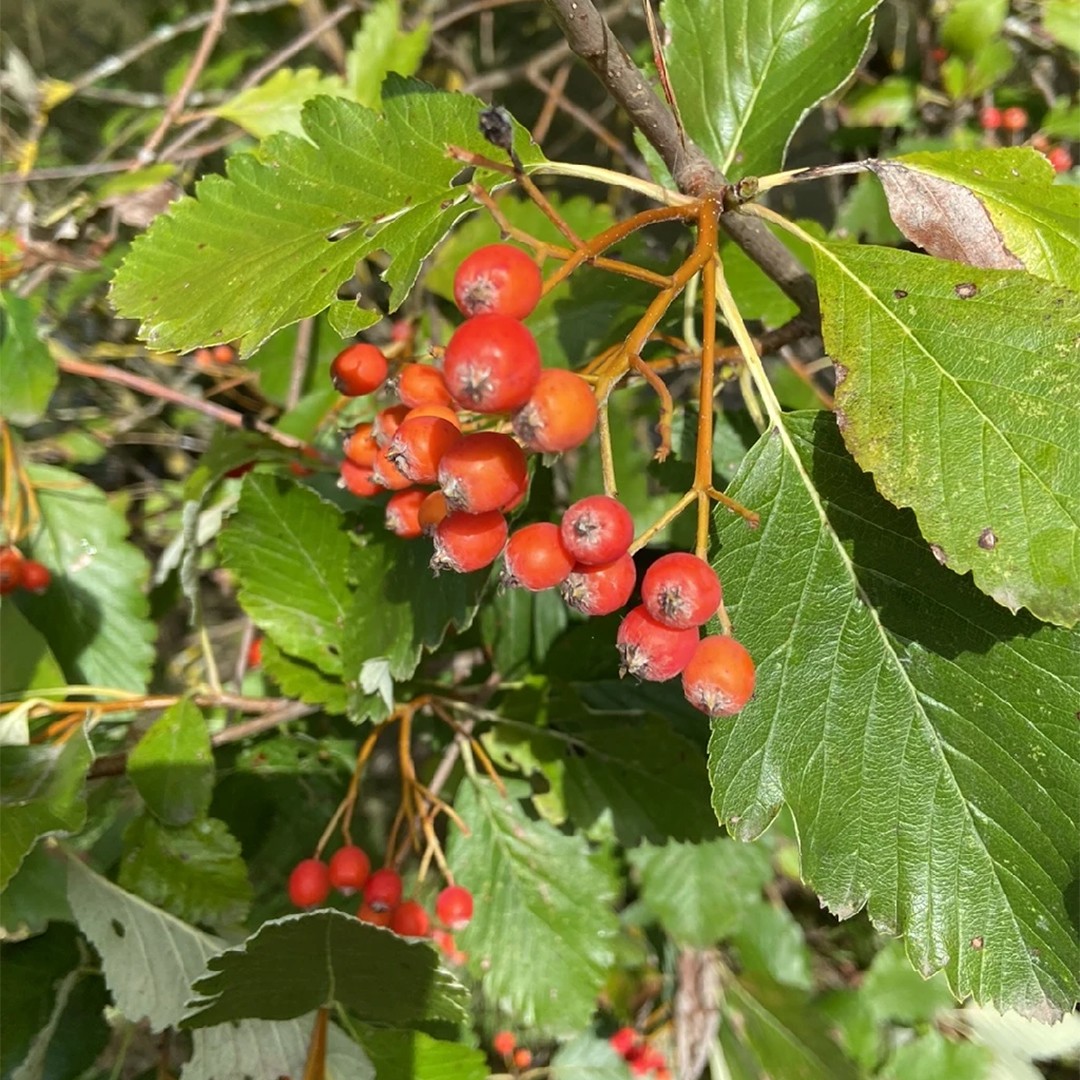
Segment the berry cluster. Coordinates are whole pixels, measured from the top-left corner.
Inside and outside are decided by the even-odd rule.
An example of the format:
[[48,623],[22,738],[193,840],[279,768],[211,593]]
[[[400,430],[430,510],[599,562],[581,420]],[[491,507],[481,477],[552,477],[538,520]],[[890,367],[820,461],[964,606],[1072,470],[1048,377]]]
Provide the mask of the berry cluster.
[[655,1080],[671,1080],[664,1055],[654,1047],[650,1047],[641,1034],[631,1027],[624,1027],[615,1032],[609,1039],[609,1044],[629,1065],[631,1073],[636,1076],[652,1075]]
[[[597,401],[588,381],[572,371],[542,368],[536,341],[522,322],[541,297],[542,281],[535,263],[518,248],[498,243],[475,251],[459,266],[454,281],[454,297],[465,318],[443,351],[441,368],[417,363],[404,363],[393,380],[398,401],[348,432],[340,483],[357,496],[368,497],[386,489],[393,492],[386,506],[386,527],[404,539],[430,533],[434,539],[433,571],[469,572],[484,569],[504,554],[503,585],[537,591],[557,587],[568,606],[588,616],[608,615],[627,604],[638,582],[631,550],[635,528],[629,511],[609,495],[589,495],[570,506],[559,523],[537,522],[510,533],[505,515],[523,503],[529,490],[526,452],[558,453],[578,447],[590,437],[597,423]],[[745,705],[754,690],[754,664],[743,646],[726,634],[700,639],[700,628],[721,608],[722,590],[717,575],[702,558],[685,553],[665,555],[648,570],[641,583],[642,603],[623,618],[617,641],[623,671],[643,680],[664,681],[682,675],[685,696],[695,707],[713,717],[733,715]],[[330,374],[337,390],[350,397],[379,391],[391,376],[387,356],[374,345],[359,342],[344,349],[333,362]]]
[[533,1064],[533,1054],[527,1047],[517,1045],[517,1040],[512,1032],[505,1030],[500,1030],[492,1037],[492,1048],[507,1064],[518,1070],[528,1069]]
[[10,545],[0,548],[0,595],[7,595],[20,588],[39,595],[43,594],[51,585],[52,575],[48,568],[41,563],[32,559],[25,558],[17,548]]
[[[1013,135],[1021,134],[1029,127],[1029,115],[1024,108],[1017,106],[1008,107],[1004,109],[993,106],[986,106],[980,110],[978,118],[980,127],[988,133],[1004,132]],[[1056,173],[1067,172],[1073,167],[1073,160],[1069,150],[1063,145],[1051,143],[1045,135],[1037,134],[1031,137],[1030,146],[1045,155]]]

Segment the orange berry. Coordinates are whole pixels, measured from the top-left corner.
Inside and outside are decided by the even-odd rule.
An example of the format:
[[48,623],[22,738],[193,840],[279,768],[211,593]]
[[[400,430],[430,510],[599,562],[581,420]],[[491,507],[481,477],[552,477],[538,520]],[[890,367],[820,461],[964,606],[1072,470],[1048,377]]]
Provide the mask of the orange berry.
[[419,511],[428,493],[418,488],[410,488],[395,493],[388,501],[385,513],[386,527],[397,536],[407,539],[413,539],[422,536],[424,531],[419,519]]
[[437,573],[441,570],[451,570],[462,574],[481,569],[493,563],[505,545],[507,534],[506,520],[500,512],[493,510],[481,513],[454,512],[447,515],[434,529],[435,552],[430,563],[432,569]]
[[451,509],[475,514],[500,509],[519,497],[527,485],[527,468],[524,454],[519,445],[508,435],[495,432],[478,432],[463,436],[445,452],[439,464],[438,481]]
[[537,452],[557,453],[572,449],[584,443],[595,429],[598,415],[595,395],[590,385],[579,374],[563,369],[549,368],[542,371],[529,399],[513,418],[513,431],[527,449]]
[[729,635],[714,635],[702,639],[682,673],[684,695],[691,705],[713,718],[734,715],[746,705],[754,691],[756,673],[754,662],[743,645]]
[[385,408],[377,413],[372,423],[373,433],[378,447],[386,447],[392,439],[398,428],[410,411],[409,406],[401,404]]
[[435,528],[447,515],[449,511],[445,496],[440,489],[427,494],[420,506],[418,513],[418,521],[424,533],[431,533]]
[[468,317],[496,313],[515,319],[524,319],[532,312],[540,298],[542,290],[542,278],[538,265],[522,250],[507,244],[492,244],[476,250],[464,259],[457,269],[454,279],[454,297],[458,307]]
[[417,363],[411,363],[403,366],[396,380],[397,393],[403,404],[410,409],[426,405],[435,404],[451,407],[454,403],[441,371],[431,366]]
[[347,347],[336,356],[331,365],[331,379],[335,388],[341,394],[352,397],[370,394],[381,387],[388,375],[388,364],[385,356],[376,346],[366,343],[356,343]]
[[446,452],[462,437],[458,427],[439,416],[419,416],[411,418],[407,417],[398,429],[386,450],[387,457],[401,473],[415,483],[432,485],[437,480],[440,461]]
[[378,453],[379,447],[375,439],[372,422],[357,424],[347,436],[344,443],[344,452],[346,457],[355,464],[362,467],[371,468]]
[[384,488],[395,491],[403,490],[411,486],[413,482],[410,478],[400,471],[391,457],[388,445],[380,450],[371,471],[373,480]]
[[509,1057],[513,1052],[516,1047],[516,1039],[512,1032],[503,1030],[496,1033],[492,1040],[492,1048],[496,1053],[505,1058]]
[[368,498],[378,494],[383,490],[381,486],[375,482],[371,468],[361,467],[346,458],[340,465],[340,477],[338,486],[346,489],[356,496],[362,498]]

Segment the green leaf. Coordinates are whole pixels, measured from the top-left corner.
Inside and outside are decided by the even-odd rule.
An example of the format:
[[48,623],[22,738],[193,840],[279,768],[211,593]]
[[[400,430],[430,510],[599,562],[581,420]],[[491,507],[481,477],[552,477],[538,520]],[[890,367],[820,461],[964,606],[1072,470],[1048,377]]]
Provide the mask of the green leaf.
[[31,624],[44,636],[69,682],[112,687],[143,693],[154,656],[153,644],[155,633],[144,591],[150,567],[143,553],[125,541],[128,529],[123,513],[111,506],[101,490],[72,472],[51,466],[33,465],[27,468],[38,498],[41,526],[31,537],[27,554],[49,567],[54,579],[44,595],[19,594],[19,606]]
[[842,123],[848,127],[890,127],[907,125],[914,115],[917,104],[917,84],[913,79],[905,76],[889,76],[876,83],[857,87],[845,96],[838,109]]
[[910,1077],[918,1077],[922,1080],[982,1080],[992,1074],[993,1055],[987,1048],[968,1041],[945,1037],[940,1031],[932,1028],[898,1048],[879,1075],[884,1080],[905,1080]]
[[729,179],[775,172],[781,167],[792,134],[809,111],[848,79],[859,63],[870,37],[877,0],[775,0],[767,5],[751,0],[665,0],[660,13],[671,37],[666,53],[671,82],[687,132]]
[[251,904],[252,890],[239,843],[221,820],[205,818],[177,827],[163,825],[150,815],[141,815],[132,821],[124,835],[124,854],[120,865],[119,885],[186,922],[206,926],[221,932],[239,925],[246,917]]
[[1080,237],[1074,225],[1080,214],[1080,189],[1053,183],[1055,172],[1045,156],[1031,149],[1009,148],[1005,149],[911,153],[892,160],[875,162],[871,167],[884,187],[893,219],[907,238],[935,256],[985,268],[1026,269],[1036,276],[1080,291]]
[[[812,988],[811,953],[801,926],[782,903],[779,907],[763,901],[756,903],[750,902],[743,905],[737,926],[730,936],[737,951],[739,970],[765,974],[780,984],[808,990]],[[908,971],[916,978],[920,978],[907,963],[905,958]]]
[[45,836],[70,834],[81,829],[86,821],[85,778],[92,759],[92,751],[85,732],[80,728],[65,743],[57,744],[0,747],[0,804],[4,811],[0,819],[0,890],[4,889],[38,840]]
[[277,685],[285,696],[311,704],[319,705],[327,713],[342,714],[347,711],[349,692],[341,681],[327,676],[316,667],[303,660],[288,655],[277,648],[271,639],[267,638],[263,640],[261,661],[263,670]]
[[6,289],[0,295],[0,413],[14,424],[28,425],[39,419],[45,411],[58,380],[57,368],[45,342],[39,338],[35,325],[41,304],[33,298],[23,298]]
[[459,1022],[465,1015],[466,991],[449,973],[439,967],[436,951],[427,942],[408,940],[338,911],[326,910],[269,921],[243,943],[209,960],[209,973],[194,985],[196,995],[183,1026],[197,1028],[248,1018],[289,1019],[324,1005],[341,1004],[363,1022],[413,1027],[427,1020]]
[[562,834],[546,823],[529,820],[517,800],[526,791],[522,782],[509,783],[510,797],[502,798],[488,782],[463,783],[454,805],[470,832],[453,831],[446,852],[457,882],[472,891],[476,905],[471,923],[458,937],[459,946],[468,953],[470,970],[480,979],[486,997],[524,1026],[552,1034],[575,1032],[590,1021],[597,995],[613,960],[612,941],[618,928],[612,908],[617,890],[613,871],[606,858],[590,852],[583,836]]
[[569,624],[568,608],[554,589],[534,593],[523,589],[513,588],[499,591],[480,611],[480,626],[485,645],[490,649],[493,664],[504,680],[521,677],[543,662],[552,643]]
[[308,662],[329,674],[342,673],[341,645],[351,598],[347,581],[353,550],[341,512],[308,488],[270,475],[250,474],[245,477],[237,510],[217,540],[224,565],[237,576],[239,601],[254,621],[283,651]]
[[836,414],[848,448],[888,500],[914,509],[923,535],[957,574],[971,570],[978,587],[1014,612],[1024,606],[1041,619],[1073,626],[1080,618],[1080,396],[1074,393],[1080,297],[1021,272],[980,270],[904,252],[847,245],[822,245],[816,252],[826,348],[837,364]]
[[551,1062],[551,1073],[553,1080],[627,1080],[630,1074],[627,1064],[606,1039],[600,1039],[590,1034],[583,1034],[562,1043]]
[[239,126],[255,138],[262,139],[276,132],[286,132],[297,137],[304,137],[304,130],[301,123],[301,111],[305,102],[318,95],[350,97],[340,76],[333,75],[325,76],[316,68],[307,67],[299,69],[281,68],[262,83],[243,90],[210,112]]
[[660,921],[668,933],[682,946],[708,948],[740,927],[743,909],[761,900],[761,890],[772,877],[768,852],[764,847],[740,844],[728,839],[717,839],[696,844],[671,842],[659,847],[647,844],[627,854],[640,880],[642,902]]
[[380,104],[382,83],[391,71],[407,77],[416,74],[427,48],[431,32],[430,22],[421,18],[410,32],[401,30],[401,15],[398,0],[378,0],[365,15],[354,37],[352,47],[346,57],[346,83],[354,99],[365,106],[377,109]]
[[942,46],[967,58],[971,58],[991,44],[1001,33],[1008,8],[1007,0],[950,0],[948,13],[941,23],[940,33]]
[[0,653],[0,695],[7,696],[20,694],[29,690],[61,687],[66,680],[44,636],[35,629],[12,602],[0,603],[0,640],[4,641]]
[[[473,208],[466,188],[451,185],[462,165],[444,153],[450,143],[484,155],[491,149],[477,130],[481,101],[392,75],[385,82],[383,113],[340,99],[319,96],[305,104],[302,121],[307,140],[281,132],[267,140],[256,154],[237,154],[228,159],[228,177],[210,176],[197,185],[196,198],[176,202],[135,243],[113,282],[112,298],[119,312],[142,321],[141,333],[157,349],[186,349],[212,342],[237,340],[246,355],[277,330],[332,305],[338,322],[352,312],[351,332],[378,321],[380,313],[335,300],[338,288],[352,276],[358,260],[381,250],[391,259],[383,276],[391,287],[389,310],[396,310],[411,288],[423,260],[457,220]],[[544,160],[523,129],[516,126],[517,151],[527,165]],[[478,169],[472,180],[489,189],[505,180],[501,175]]]
[[185,825],[208,813],[215,778],[213,754],[205,719],[200,709],[191,700],[183,699],[168,709],[150,727],[131,751],[127,763],[127,774],[151,812],[167,825]]
[[951,1007],[954,1003],[945,978],[940,971],[928,980],[912,968],[906,957],[902,942],[895,940],[889,942],[875,956],[860,988],[872,1011],[880,1020],[891,1021],[908,1026],[930,1021],[938,1011]]
[[1080,13],[1070,0],[1045,0],[1042,6],[1042,27],[1054,40],[1074,53],[1080,51]]
[[403,1080],[485,1080],[489,1075],[484,1054],[480,1051],[464,1045],[438,1040],[420,1031],[397,1031],[368,1028],[361,1033],[361,1043],[374,1065],[376,1077],[394,1077]]
[[53,849],[50,841],[33,847],[0,896],[0,935],[4,941],[13,942],[44,932],[50,922],[73,921],[67,898],[66,865]]
[[717,815],[741,838],[762,832],[786,800],[797,825],[804,877],[834,912],[848,917],[865,905],[879,929],[906,934],[906,952],[923,976],[944,968],[954,995],[1046,1017],[1073,1006],[1080,956],[1066,897],[1074,887],[1078,826],[1068,807],[1080,780],[1074,731],[1064,719],[1073,715],[1080,692],[1080,635],[1009,614],[937,561],[918,533],[913,516],[884,502],[845,451],[830,415],[789,415],[784,433],[765,436],[749,454],[729,493],[763,515],[757,532],[726,514],[716,515],[726,599],[737,634],[757,661],[757,694],[738,717],[713,724],[709,764]]

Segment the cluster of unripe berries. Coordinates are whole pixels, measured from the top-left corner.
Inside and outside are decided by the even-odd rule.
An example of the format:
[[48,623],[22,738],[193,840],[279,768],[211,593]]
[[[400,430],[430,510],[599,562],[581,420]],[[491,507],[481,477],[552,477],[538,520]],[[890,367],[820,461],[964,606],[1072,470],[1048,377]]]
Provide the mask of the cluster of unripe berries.
[[623,1027],[609,1037],[609,1044],[627,1063],[632,1074],[636,1076],[651,1076],[656,1080],[671,1080],[664,1055],[657,1049],[649,1046],[640,1033],[630,1027]]
[[0,595],[7,595],[20,588],[39,595],[43,594],[51,585],[52,575],[48,568],[36,560],[25,558],[17,548],[9,545],[0,549]]
[[[611,614],[628,603],[638,579],[630,548],[635,535],[632,517],[617,499],[604,495],[587,496],[570,506],[559,523],[531,523],[510,534],[505,515],[525,499],[529,485],[525,451],[556,453],[579,447],[595,429],[598,410],[591,386],[577,374],[563,369],[542,369],[536,341],[522,322],[541,296],[541,276],[534,262],[521,250],[498,243],[475,251],[460,265],[454,279],[454,297],[466,320],[453,334],[442,356],[442,367],[409,363],[396,376],[398,402],[347,435],[341,484],[362,498],[390,488],[385,521],[393,533],[409,539],[429,532],[434,541],[433,569],[467,572],[483,569],[504,555],[503,584],[535,591],[558,587],[568,606],[590,617]],[[699,639],[699,630],[719,609],[722,588],[714,571],[699,557],[677,553],[660,558],[642,580],[642,604],[625,616],[617,637],[623,670],[643,680],[664,681],[682,674],[686,699],[712,717],[739,712],[753,691],[755,666],[745,649],[729,635]],[[380,389],[390,373],[386,356],[372,344],[354,344],[338,355],[330,371],[336,388],[355,397]],[[496,430],[464,430],[460,410],[484,418],[507,413],[513,434]]]
[[288,883],[289,899],[296,907],[308,909],[325,904],[332,889],[345,896],[362,894],[357,916],[361,921],[387,928],[401,936],[431,938],[453,963],[462,963],[466,957],[457,949],[452,934],[467,927],[473,915],[473,898],[469,890],[457,885],[448,885],[436,897],[434,913],[437,926],[421,903],[415,900],[403,898],[403,880],[395,869],[386,867],[372,871],[370,859],[364,850],[355,845],[349,844],[338,849],[327,863],[318,858],[304,859],[293,868]]

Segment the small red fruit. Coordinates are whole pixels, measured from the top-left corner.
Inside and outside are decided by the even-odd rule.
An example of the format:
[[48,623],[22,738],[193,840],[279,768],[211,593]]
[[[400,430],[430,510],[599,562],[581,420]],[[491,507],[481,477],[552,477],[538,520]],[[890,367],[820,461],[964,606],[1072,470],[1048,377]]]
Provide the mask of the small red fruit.
[[388,458],[404,476],[419,484],[433,484],[437,481],[439,464],[445,452],[461,438],[459,427],[438,416],[406,417],[386,449]]
[[1004,109],[1001,115],[1001,126],[1003,130],[1011,132],[1021,132],[1027,127],[1029,118],[1026,109],[1015,106]]
[[1052,147],[1047,151],[1046,155],[1051,165],[1056,173],[1061,173],[1069,171],[1073,165],[1073,161],[1069,152],[1064,146],[1058,145]]
[[0,549],[0,595],[8,595],[20,587],[22,583],[25,561],[18,549],[10,546]]
[[705,561],[690,553],[674,552],[663,556],[649,567],[642,580],[642,601],[650,616],[663,625],[676,629],[701,626],[716,613],[722,598],[721,583],[715,571]]
[[420,508],[429,493],[417,488],[409,488],[395,493],[388,501],[385,512],[386,527],[397,536],[406,539],[414,539],[423,535],[424,530],[419,519]]
[[495,1034],[492,1040],[492,1047],[495,1052],[504,1058],[508,1058],[513,1052],[516,1047],[516,1038],[513,1033],[505,1030],[501,1030]]
[[549,368],[542,371],[529,399],[513,417],[513,429],[518,438],[527,449],[537,452],[556,453],[572,449],[585,442],[596,427],[598,413],[594,391],[581,376],[565,369]]
[[569,507],[561,520],[561,533],[564,547],[580,564],[595,565],[611,562],[626,552],[633,540],[634,532],[633,520],[629,512],[618,500],[606,495],[593,495],[580,500]]
[[434,404],[450,407],[454,404],[443,376],[439,370],[429,365],[410,363],[402,368],[396,382],[398,396],[409,409]]
[[443,454],[439,465],[438,481],[451,509],[474,514],[501,509],[518,497],[527,486],[527,467],[524,453],[511,436],[500,433],[483,431],[463,436]]
[[327,865],[317,858],[304,859],[296,865],[289,878],[288,891],[291,902],[296,906],[302,908],[309,908],[322,904],[328,897],[330,890],[329,871]]
[[248,647],[246,655],[246,663],[249,668],[254,668],[260,666],[262,661],[262,656],[263,636],[254,636]]
[[427,937],[430,932],[430,918],[422,905],[413,900],[405,900],[395,908],[389,925],[391,930],[400,935],[410,937]]
[[386,907],[376,907],[370,904],[365,900],[360,906],[357,912],[357,916],[359,920],[369,924],[389,929],[393,916],[393,909]]
[[389,910],[396,907],[401,901],[403,887],[400,875],[393,868],[385,867],[373,872],[368,879],[364,887],[364,902],[376,910]]
[[413,481],[401,471],[390,456],[390,446],[382,448],[377,455],[371,471],[372,479],[382,487],[394,491],[400,491],[411,486]]
[[626,604],[632,594],[636,580],[636,568],[632,557],[625,553],[612,562],[598,565],[577,564],[560,588],[562,598],[568,606],[588,616],[600,616],[613,613]]
[[541,365],[539,350],[531,332],[521,323],[505,315],[487,314],[468,319],[456,330],[447,345],[443,359],[443,373],[451,395],[461,407],[482,413],[508,412],[521,407],[528,401],[540,377]]
[[214,347],[212,351],[213,359],[219,364],[228,364],[233,362],[237,357],[237,351],[231,346],[226,344],[222,344]]
[[331,858],[329,864],[329,879],[331,886],[344,895],[350,895],[363,888],[369,877],[371,870],[370,859],[364,850],[355,845],[347,845],[338,849]]
[[530,591],[541,591],[561,584],[574,568],[575,560],[564,548],[559,527],[551,523],[544,522],[527,525],[518,530],[509,537],[504,554],[505,566],[502,584],[512,587],[522,587]]
[[473,912],[473,897],[470,891],[462,886],[450,885],[443,889],[436,899],[435,910],[437,918],[449,929],[455,932],[464,929],[471,920]]
[[617,637],[621,674],[630,674],[639,679],[660,682],[673,678],[685,668],[697,648],[699,637],[698,628],[673,629],[658,622],[648,613],[644,605],[640,605],[627,613],[620,625]]
[[639,1038],[638,1032],[632,1027],[625,1026],[614,1033],[609,1039],[609,1043],[619,1055],[625,1057],[638,1042]]
[[378,447],[384,447],[389,444],[397,430],[411,409],[407,405],[399,404],[384,409],[377,413],[372,425],[373,433]]
[[435,926],[432,930],[431,935],[433,941],[451,964],[460,966],[466,963],[468,955],[457,948],[454,937],[451,933]]
[[535,262],[521,249],[505,244],[493,244],[474,251],[459,265],[454,278],[454,297],[458,307],[467,317],[489,314],[499,314],[515,319],[523,319],[531,313],[539,300],[542,289],[541,273]]
[[418,513],[418,522],[423,532],[427,534],[432,533],[438,524],[447,516],[448,508],[445,497],[441,491],[434,491],[427,494],[420,506]]
[[992,106],[982,108],[979,114],[979,122],[981,127],[987,131],[994,131],[1001,128],[1003,119],[1001,110]]
[[701,640],[682,674],[684,695],[691,705],[713,718],[733,715],[742,709],[753,694],[755,682],[755,665],[747,650],[735,639],[726,635],[714,635]]
[[358,497],[363,498],[368,498],[380,493],[384,489],[375,482],[371,468],[358,466],[348,459],[341,461],[339,485]]
[[520,1070],[528,1069],[532,1065],[533,1056],[530,1050],[525,1047],[520,1047],[514,1051],[512,1060],[515,1067]]
[[23,563],[21,584],[23,589],[38,595],[44,594],[48,589],[52,580],[52,575],[48,568],[39,562],[27,558]]
[[385,356],[376,346],[366,343],[356,343],[347,347],[336,356],[331,365],[331,379],[336,390],[343,395],[354,397],[373,393],[385,382],[388,372],[388,364]]
[[358,466],[370,469],[373,465],[378,452],[379,448],[374,436],[372,423],[366,422],[355,426],[345,439],[344,446],[345,457]]
[[496,510],[480,513],[452,512],[442,519],[434,529],[435,551],[430,563],[432,571],[450,570],[461,573],[468,573],[491,565],[501,552],[506,542],[508,529],[504,516]]

